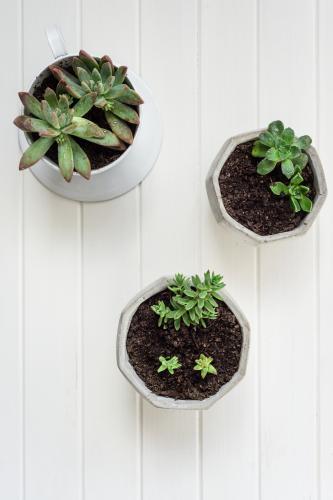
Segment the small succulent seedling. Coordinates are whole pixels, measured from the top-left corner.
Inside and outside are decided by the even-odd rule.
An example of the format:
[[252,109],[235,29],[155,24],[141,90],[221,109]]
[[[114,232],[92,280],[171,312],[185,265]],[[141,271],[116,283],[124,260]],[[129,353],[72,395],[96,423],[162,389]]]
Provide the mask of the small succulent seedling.
[[268,129],[260,134],[258,140],[255,141],[251,154],[255,157],[264,158],[258,163],[257,172],[263,176],[274,170],[277,165],[281,164],[281,168],[284,175],[289,179],[294,176],[297,172],[301,172],[308,162],[308,156],[304,151],[308,149],[312,142],[311,138],[307,135],[297,138],[294,132],[291,128],[284,128],[282,121],[275,121],[269,124]]
[[81,50],[78,57],[74,57],[72,65],[76,77],[59,66],[54,65],[50,67],[51,72],[59,81],[60,89],[64,89],[72,96],[76,98],[81,98],[85,95],[93,92],[97,95],[94,105],[105,110],[105,117],[112,131],[123,141],[129,144],[133,143],[133,135],[128,123],[135,124],[139,124],[139,115],[132,106],[141,105],[143,101],[139,95],[125,83],[127,69],[124,65],[117,68],[114,67],[111,59],[107,56],[103,56],[101,59],[93,57],[86,52]]
[[312,208],[312,203],[311,199],[306,195],[310,192],[310,188],[302,184],[303,180],[304,180],[300,173],[297,173],[290,181],[289,185],[287,185],[282,182],[276,182],[270,186],[272,192],[276,195],[284,195],[289,196],[290,200],[291,207],[294,212],[298,212],[302,210],[305,212],[311,212]]
[[177,355],[170,358],[166,358],[160,355],[159,360],[161,364],[157,371],[158,373],[162,372],[166,370],[172,375],[174,374],[174,371],[182,366],[181,363],[179,363]]
[[208,357],[201,353],[199,359],[195,360],[196,364],[193,369],[201,372],[201,376],[203,380],[204,379],[208,373],[215,375],[217,375],[217,371],[213,365],[211,364],[214,358]]
[[103,129],[83,117],[93,106],[97,94],[91,93],[83,96],[71,108],[69,97],[63,94],[59,96],[50,88],[46,88],[44,99],[40,102],[31,94],[24,92],[18,93],[28,115],[19,116],[14,121],[16,126],[26,132],[37,133],[40,137],[30,145],[21,158],[19,166],[20,170],[30,167],[40,160],[47,152],[55,141],[58,146],[58,163],[61,172],[66,181],[70,181],[74,170],[87,179],[90,179],[91,169],[89,158],[73,137],[77,137],[103,146],[121,150],[125,148],[124,144],[119,140],[117,136],[108,130]]
[[158,325],[166,328],[168,323],[172,321],[176,330],[180,329],[181,321],[187,326],[193,325],[196,326],[200,325],[206,327],[206,320],[211,319],[213,320],[217,318],[217,313],[218,301],[223,300],[217,292],[222,289],[225,285],[222,280],[222,276],[207,271],[202,281],[198,275],[188,278],[181,274],[176,274],[174,279],[170,283],[168,288],[173,294],[170,301],[170,305],[166,305],[164,301],[160,301],[155,305],[152,306],[152,310],[159,316]]

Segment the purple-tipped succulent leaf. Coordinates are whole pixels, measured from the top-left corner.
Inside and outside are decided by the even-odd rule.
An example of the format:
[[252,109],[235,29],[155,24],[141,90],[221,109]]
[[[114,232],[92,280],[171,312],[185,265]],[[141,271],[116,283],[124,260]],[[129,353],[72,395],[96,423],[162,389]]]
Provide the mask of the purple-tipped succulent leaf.
[[19,96],[22,103],[23,104],[26,111],[32,114],[38,118],[43,119],[43,115],[40,102],[31,94],[27,92],[19,92]]
[[64,178],[69,183],[73,175],[74,167],[74,163],[73,152],[71,144],[68,136],[64,136],[58,144],[58,161],[59,167]]
[[113,133],[108,130],[103,129],[105,134],[106,135],[102,138],[85,138],[90,142],[94,142],[92,143],[98,144],[102,146],[108,147],[122,151],[126,149],[126,145]]
[[41,137],[32,143],[22,156],[20,162],[19,167],[20,171],[30,167],[39,161],[46,153],[55,141],[55,137]]
[[18,117],[14,121],[14,123],[17,127],[26,132],[35,132],[43,136],[51,137],[55,137],[60,134],[49,125],[45,120],[37,119],[39,118],[34,118],[30,116],[23,115]]
[[70,137],[70,142],[72,147],[74,163],[74,168],[76,172],[77,172],[86,179],[89,180],[91,176],[91,165],[89,159],[87,155],[81,147]]
[[79,57],[86,65],[92,71],[94,68],[99,69],[99,66],[95,58],[90,55],[90,54],[83,50],[80,50],[79,55]]
[[129,106],[120,102],[116,100],[112,102],[112,111],[115,115],[124,120],[130,123],[135,124],[139,124],[140,120],[139,116],[135,110]]
[[128,144],[132,144],[133,140],[133,136],[132,132],[130,128],[125,121],[122,120],[111,112],[106,110],[105,115],[105,116],[110,127],[113,133],[117,135],[121,140]]

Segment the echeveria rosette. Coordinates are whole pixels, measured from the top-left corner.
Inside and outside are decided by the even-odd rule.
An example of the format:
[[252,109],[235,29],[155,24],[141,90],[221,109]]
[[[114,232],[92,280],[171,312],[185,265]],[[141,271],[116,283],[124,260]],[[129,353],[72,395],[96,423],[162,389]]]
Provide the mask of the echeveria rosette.
[[270,123],[267,130],[261,133],[255,142],[252,151],[253,157],[264,158],[258,163],[257,172],[261,175],[265,175],[273,171],[278,164],[281,164],[281,168],[284,175],[289,179],[294,176],[297,172],[301,172],[308,162],[308,157],[305,152],[311,144],[311,138],[307,135],[297,138],[294,132],[291,128],[284,128],[284,124],[280,120]]
[[303,211],[308,213],[312,211],[312,200],[307,196],[310,190],[310,188],[302,184],[303,180],[304,180],[300,173],[297,173],[290,181],[289,185],[287,185],[282,182],[276,182],[270,186],[271,190],[274,194],[279,196],[284,195],[289,197],[292,210],[296,213],[302,210]]
[[92,92],[96,93],[95,106],[104,110],[106,119],[113,133],[117,135],[121,140],[128,144],[133,143],[133,134],[129,124],[139,124],[140,120],[139,116],[133,106],[137,106],[143,103],[142,97],[125,83],[127,69],[124,65],[117,68],[114,67],[111,59],[107,56],[103,56],[101,59],[93,57],[86,52],[81,50],[78,57],[73,58],[72,68],[76,76],[63,69],[56,65],[50,67],[51,72],[59,81],[59,88],[61,92],[64,88],[68,93],[75,98],[82,98],[83,96]]
[[30,145],[21,158],[19,166],[20,170],[29,168],[41,159],[56,141],[58,148],[58,165],[65,180],[70,182],[74,170],[86,179],[90,179],[91,171],[90,161],[86,153],[74,139],[76,137],[107,147],[122,150],[126,147],[115,134],[96,125],[96,124],[82,117],[93,107],[96,97],[96,93],[89,93],[80,98],[72,108],[70,104],[70,97],[66,95],[57,96],[52,88],[47,88],[44,95],[44,99],[40,102],[31,94],[24,92],[18,94],[28,115],[21,115],[14,120],[15,125],[22,130],[29,133],[37,133],[40,137]]

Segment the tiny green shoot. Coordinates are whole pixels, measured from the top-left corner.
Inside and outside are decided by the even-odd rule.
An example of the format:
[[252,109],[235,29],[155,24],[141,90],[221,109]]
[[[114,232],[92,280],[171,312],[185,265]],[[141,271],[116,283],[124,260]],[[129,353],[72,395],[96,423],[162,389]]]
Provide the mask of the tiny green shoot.
[[174,371],[182,366],[181,363],[179,363],[177,355],[170,358],[165,358],[164,356],[160,356],[159,359],[160,363],[161,363],[157,371],[158,373],[162,372],[166,370],[172,375],[174,374]]
[[203,380],[204,379],[208,373],[215,375],[217,375],[217,371],[213,365],[211,364],[213,360],[213,358],[205,356],[204,354],[200,354],[200,355],[199,359],[195,360],[196,364],[193,369],[201,372],[201,376]]

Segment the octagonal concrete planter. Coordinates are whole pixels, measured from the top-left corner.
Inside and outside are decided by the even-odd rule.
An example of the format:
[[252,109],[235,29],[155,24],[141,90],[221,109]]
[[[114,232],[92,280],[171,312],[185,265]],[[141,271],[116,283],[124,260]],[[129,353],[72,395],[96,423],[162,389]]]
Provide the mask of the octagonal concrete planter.
[[231,217],[226,210],[223,201],[219,184],[219,179],[220,173],[226,161],[237,145],[256,139],[264,129],[261,129],[232,137],[225,142],[215,158],[211,166],[206,179],[206,188],[211,208],[218,223],[220,223],[236,231],[247,241],[255,244],[266,243],[286,238],[304,234],[312,224],[316,218],[323,204],[327,194],[327,189],[325,177],[321,162],[316,150],[312,145],[307,151],[309,161],[314,177],[314,184],[316,191],[316,195],[313,204],[313,210],[305,216],[299,226],[292,230],[271,235],[259,235],[244,226]]
[[240,360],[238,369],[229,382],[223,385],[217,393],[203,400],[177,400],[169,397],[165,397],[157,395],[147,388],[144,382],[136,373],[129,360],[126,346],[127,336],[132,318],[140,305],[150,297],[166,289],[171,278],[169,277],[162,277],[148,286],[132,299],[123,310],[119,321],[117,339],[117,361],[119,369],[136,390],[142,396],[156,407],[166,409],[171,409],[200,410],[208,408],[232,389],[244,377],[246,370],[249,346],[249,341],[250,329],[248,321],[239,307],[230,295],[224,291],[221,295],[226,304],[236,317],[241,327],[243,338]]

